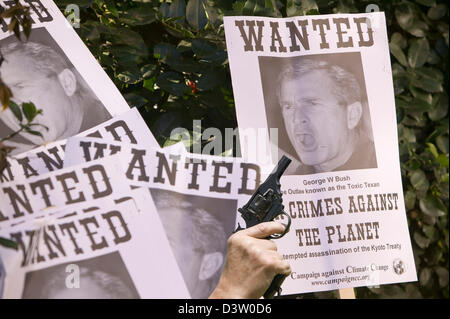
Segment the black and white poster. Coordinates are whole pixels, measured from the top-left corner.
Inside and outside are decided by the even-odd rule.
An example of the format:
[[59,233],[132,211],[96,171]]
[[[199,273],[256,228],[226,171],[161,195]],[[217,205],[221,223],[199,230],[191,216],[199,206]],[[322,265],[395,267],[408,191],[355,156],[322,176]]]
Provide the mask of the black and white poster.
[[[31,134],[24,129],[3,144],[14,147],[12,154],[19,154],[29,150],[55,141],[62,140],[91,128],[129,109],[128,104],[57,7],[51,0],[27,1],[31,7],[32,30],[28,41],[23,34],[22,41],[8,31],[7,20],[1,20],[0,29],[0,49],[2,60],[0,71],[3,82],[11,89],[12,95],[11,101],[19,105],[31,102],[43,113],[35,118],[33,123],[42,125],[33,127],[43,136]],[[20,130],[20,123],[9,107],[0,112],[0,139]],[[0,1],[2,8],[8,8],[9,1]]]
[[15,226],[0,230],[1,236],[14,239],[20,248],[16,250],[0,247],[0,252],[4,265],[4,285],[3,298],[46,299],[89,299],[188,298],[189,294],[150,194],[149,190],[141,188],[121,193],[123,198],[115,203],[103,204],[87,209],[80,204],[75,206],[62,208],[57,214],[28,220]]
[[151,194],[170,244],[192,299],[205,299],[209,297],[217,285],[225,262],[227,238],[234,232],[237,207],[237,200],[194,195],[187,195],[182,193],[158,189],[151,189]]
[[284,154],[292,161],[281,179],[284,209],[292,220],[291,229],[284,237],[276,241],[278,250],[291,265],[292,272],[282,285],[283,294],[289,294],[413,281],[417,279],[404,204],[399,157],[394,93],[384,12],[363,14],[311,15],[279,19],[260,17],[223,17],[234,93],[243,160],[256,163],[263,167],[273,167]]
[[179,143],[162,149],[116,142],[101,142],[89,137],[73,137],[68,139],[66,147],[67,160],[64,164],[66,168],[83,163],[87,164],[101,150],[105,150],[102,154],[106,159],[110,156],[111,150],[115,150],[113,156],[125,169],[121,172],[128,183],[134,187],[144,187],[150,189],[157,211],[191,297],[196,299],[208,297],[217,285],[225,261],[227,240],[236,228],[237,209],[238,197],[248,198],[259,182],[259,167],[241,163],[239,159],[187,153],[183,145]]
[[27,178],[16,179],[10,182],[0,183],[0,229],[6,229],[20,222],[34,219],[39,216],[46,215],[59,210],[83,203],[87,205],[95,201],[105,200],[111,197],[116,199],[121,197],[130,190],[130,185],[124,177],[122,167],[115,156],[93,161],[65,169],[61,169],[44,174]]

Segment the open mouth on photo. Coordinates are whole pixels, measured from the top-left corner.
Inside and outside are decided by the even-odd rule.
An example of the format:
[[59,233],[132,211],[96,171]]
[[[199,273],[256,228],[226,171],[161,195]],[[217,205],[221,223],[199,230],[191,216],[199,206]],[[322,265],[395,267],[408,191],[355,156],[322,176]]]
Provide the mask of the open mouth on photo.
[[314,150],[316,147],[316,143],[315,139],[313,135],[309,133],[297,133],[296,136],[297,143],[300,144],[303,149],[307,151]]

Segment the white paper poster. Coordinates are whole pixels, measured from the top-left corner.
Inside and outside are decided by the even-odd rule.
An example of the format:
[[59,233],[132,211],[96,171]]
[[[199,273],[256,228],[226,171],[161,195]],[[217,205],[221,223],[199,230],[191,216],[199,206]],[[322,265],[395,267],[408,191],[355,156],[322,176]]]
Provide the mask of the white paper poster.
[[19,251],[0,247],[0,253],[2,257],[6,274],[3,298],[46,299],[67,299],[78,298],[89,299],[188,298],[189,294],[167,239],[148,190],[138,189],[127,193],[129,198],[114,205],[88,210],[66,208],[52,218],[36,219],[2,231],[1,236],[13,238],[19,245]]
[[[41,126],[32,127],[44,136],[42,137],[22,131],[4,144],[15,147],[12,154],[19,154],[35,147],[69,137],[93,127],[130,108],[123,97],[55,4],[50,0],[24,0],[24,4],[30,7],[32,22],[32,30],[28,41],[19,41],[14,34],[8,31],[9,19],[0,19],[0,48],[3,60],[0,69],[2,79],[11,90],[13,95],[11,100],[19,106],[23,103],[33,102],[37,108],[42,110],[43,114],[36,117],[33,123],[44,125],[48,130]],[[9,108],[0,113],[0,138],[4,138],[20,129],[20,123]],[[15,2],[9,1],[0,1],[2,8],[8,9]]]
[[384,12],[365,14],[347,14],[293,17],[281,19],[258,17],[223,17],[243,158],[261,165],[276,164],[283,155],[288,156],[292,161],[281,180],[285,210],[292,219],[291,231],[277,242],[279,251],[292,267],[292,273],[283,284],[283,294],[288,294],[412,281],[417,279],[404,204],[399,158],[395,106],[388,42]]
[[106,151],[101,155],[108,159],[111,150],[115,150],[114,156],[122,165],[123,169],[121,173],[126,182],[133,186],[149,188],[162,223],[192,298],[208,298],[217,284],[225,261],[227,240],[236,227],[237,199],[242,196],[247,198],[259,181],[259,168],[242,162],[238,159],[187,153],[181,143],[162,149],[116,142],[99,141],[94,138],[84,137],[72,137],[67,140],[65,165],[79,165],[93,158],[99,149]]

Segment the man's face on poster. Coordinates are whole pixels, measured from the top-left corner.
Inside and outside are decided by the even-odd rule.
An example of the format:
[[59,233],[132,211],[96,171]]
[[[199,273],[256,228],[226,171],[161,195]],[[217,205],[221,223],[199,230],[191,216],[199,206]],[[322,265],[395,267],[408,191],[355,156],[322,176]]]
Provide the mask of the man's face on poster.
[[[89,278],[81,277],[80,280],[80,284],[79,288],[56,289],[53,291],[51,291],[51,295],[47,299],[101,299],[105,298],[109,295],[109,291],[99,285]],[[60,280],[64,280],[63,278]]]
[[[75,75],[68,69],[61,70],[51,75],[44,74],[35,67],[36,61],[21,54],[6,56],[0,70],[3,81],[9,86],[14,96],[10,99],[20,106],[23,102],[33,102],[37,109],[41,109],[44,115],[38,115],[33,122],[46,126],[48,130],[36,125],[32,129],[40,132],[44,138],[23,132],[22,136],[34,144],[38,145],[64,138],[77,133],[81,126],[82,114],[80,109],[76,110],[70,98],[74,93],[77,85]],[[11,130],[16,131],[20,129],[18,121],[12,112],[8,108],[0,114],[0,118]]]
[[[165,230],[167,237],[179,266],[187,287],[191,294],[191,298],[206,298],[205,293],[209,293],[209,285],[208,281],[219,271],[222,265],[224,257],[222,252],[212,252],[206,253],[200,242],[204,237],[199,234],[201,229],[193,224],[194,222],[189,216],[191,208],[181,209],[169,208],[159,208],[158,212]],[[208,214],[205,210],[203,213]],[[202,243],[207,245],[209,243]]]
[[202,253],[197,248],[190,235],[196,230],[189,219],[190,218],[184,218],[182,212],[176,209],[171,208],[159,209],[159,213],[169,241],[173,249],[173,251],[178,262],[182,265],[181,270],[185,279],[189,282],[197,282],[199,277],[200,265],[202,257]]
[[[359,104],[356,124],[348,122],[348,118],[354,113],[353,106],[349,107],[340,102],[334,91],[336,86],[329,78],[325,70],[313,70],[304,74],[284,80],[281,84],[279,96],[283,117],[289,139],[298,156],[305,165],[317,166],[324,165],[333,165],[334,161],[337,167],[340,162],[347,160],[349,156],[346,144],[350,137],[351,131],[359,121],[361,109]],[[343,160],[343,156],[348,157]]]

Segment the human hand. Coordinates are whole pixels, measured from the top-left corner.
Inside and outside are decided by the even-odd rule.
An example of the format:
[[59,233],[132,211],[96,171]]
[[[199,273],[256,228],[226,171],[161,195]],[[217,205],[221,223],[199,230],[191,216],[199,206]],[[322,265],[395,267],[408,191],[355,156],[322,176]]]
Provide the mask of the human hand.
[[285,226],[277,222],[272,221],[259,224],[233,234],[228,240],[226,261],[218,285],[209,298],[213,299],[220,298],[259,298],[263,295],[270,285],[275,275],[280,274],[288,275],[292,272],[289,263],[282,259],[282,257],[277,251],[277,246],[273,241],[264,239],[271,235],[283,232]]

